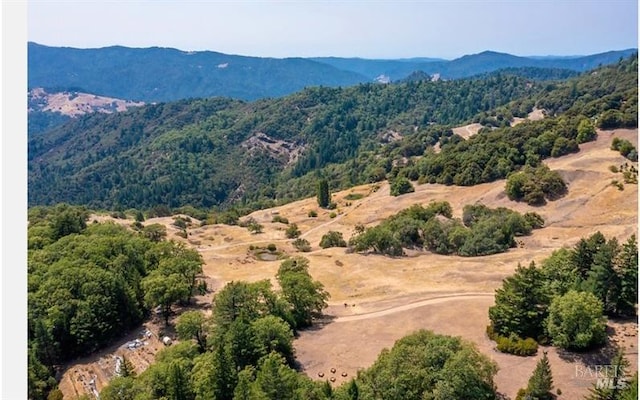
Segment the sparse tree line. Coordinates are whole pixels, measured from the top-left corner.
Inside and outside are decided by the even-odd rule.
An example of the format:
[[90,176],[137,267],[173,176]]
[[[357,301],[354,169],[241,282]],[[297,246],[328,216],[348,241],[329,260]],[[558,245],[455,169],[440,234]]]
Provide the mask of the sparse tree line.
[[496,341],[499,350],[522,355],[534,354],[537,349],[537,343],[552,344],[564,349],[581,351],[597,347],[605,343],[605,316],[618,317],[635,316],[638,292],[638,255],[636,235],[631,236],[623,245],[615,238],[606,239],[599,231],[587,238],[583,238],[571,249],[564,248],[557,250],[539,266],[532,262],[528,267],[518,266],[514,274],[503,281],[502,287],[496,290],[495,303],[489,310],[491,324],[488,328],[489,336]]
[[382,221],[379,225],[372,227],[357,226],[349,244],[356,252],[370,251],[391,256],[400,256],[404,254],[404,248],[426,250],[439,254],[467,256],[480,256],[503,252],[516,245],[516,237],[530,234],[533,229],[541,228],[545,223],[537,213],[527,213],[523,215],[505,208],[491,209],[481,204],[466,205],[463,210],[463,216],[461,220],[452,217],[452,208],[448,202],[430,202],[426,207],[416,204]]

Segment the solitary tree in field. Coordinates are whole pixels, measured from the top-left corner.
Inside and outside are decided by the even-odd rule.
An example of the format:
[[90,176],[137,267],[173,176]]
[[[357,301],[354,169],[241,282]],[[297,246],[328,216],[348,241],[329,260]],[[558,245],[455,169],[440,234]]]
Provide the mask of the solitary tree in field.
[[329,207],[330,198],[328,182],[326,179],[321,179],[318,184],[317,197],[318,205],[323,208]]

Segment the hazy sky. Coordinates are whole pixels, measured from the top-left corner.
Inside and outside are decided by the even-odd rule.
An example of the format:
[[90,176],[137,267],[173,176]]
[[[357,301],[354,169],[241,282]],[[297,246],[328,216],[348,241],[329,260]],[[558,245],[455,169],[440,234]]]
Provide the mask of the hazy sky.
[[580,55],[638,47],[638,0],[608,0],[600,1],[574,0],[430,1],[207,1],[40,1],[28,2],[28,39],[45,45],[90,48],[118,45],[133,47],[170,47],[186,50],[210,50],[234,54],[277,57],[300,56],[330,56],[376,58],[423,57],[440,57],[449,59],[486,50],[494,50],[519,55]]

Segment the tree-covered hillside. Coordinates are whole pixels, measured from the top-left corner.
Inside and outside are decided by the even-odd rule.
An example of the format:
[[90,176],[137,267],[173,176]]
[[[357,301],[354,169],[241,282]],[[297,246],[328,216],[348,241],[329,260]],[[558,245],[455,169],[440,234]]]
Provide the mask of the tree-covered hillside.
[[[578,135],[580,123],[603,127],[634,126],[637,122],[637,55],[615,65],[601,68],[564,82],[538,82],[511,75],[500,74],[474,79],[441,82],[417,81],[394,85],[365,84],[349,88],[311,88],[287,97],[249,103],[219,98],[163,103],[113,115],[91,115],[29,140],[29,203],[33,205],[66,202],[104,208],[147,208],[159,205],[174,207],[189,205],[204,208],[250,203],[257,207],[314,195],[318,175],[327,178],[334,189],[401,176],[414,180],[461,185],[470,185],[502,178],[526,165],[537,166],[542,158],[559,156],[578,150],[577,144],[593,139]],[[450,126],[470,121],[474,116],[495,129],[488,128],[467,140],[452,135]],[[525,116],[534,106],[550,109],[546,112],[554,117],[509,128],[512,116]],[[441,152],[432,150],[437,143]]]
[[[149,207],[161,204],[173,207],[188,204],[200,207],[230,204],[239,200],[274,200],[299,196],[291,191],[277,192],[277,184],[293,177],[300,177],[329,165],[349,162],[365,151],[377,153],[382,144],[392,142],[403,136],[428,135],[436,140],[448,130],[441,124],[459,124],[470,119],[480,111],[487,111],[516,99],[535,93],[539,86],[523,78],[500,75],[480,79],[443,82],[413,82],[397,85],[365,84],[350,88],[311,88],[284,98],[247,103],[219,98],[163,103],[112,115],[91,115],[29,140],[29,204],[51,204],[63,201],[95,207]],[[363,179],[354,175],[353,185]]]

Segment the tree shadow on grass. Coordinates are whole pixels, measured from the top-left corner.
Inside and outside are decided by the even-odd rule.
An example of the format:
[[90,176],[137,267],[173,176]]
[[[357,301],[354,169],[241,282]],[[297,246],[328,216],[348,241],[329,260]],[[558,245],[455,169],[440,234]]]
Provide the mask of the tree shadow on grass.
[[334,322],[336,317],[332,315],[327,315],[323,314],[323,315],[315,317],[312,325],[299,330],[300,332],[309,331],[313,332],[321,330],[325,327]]
[[606,327],[607,339],[606,344],[598,348],[585,351],[566,350],[558,348],[558,356],[565,361],[574,363],[578,362],[584,365],[609,365],[614,357],[620,349],[620,346],[614,341],[610,339],[616,335],[616,328],[609,326]]

